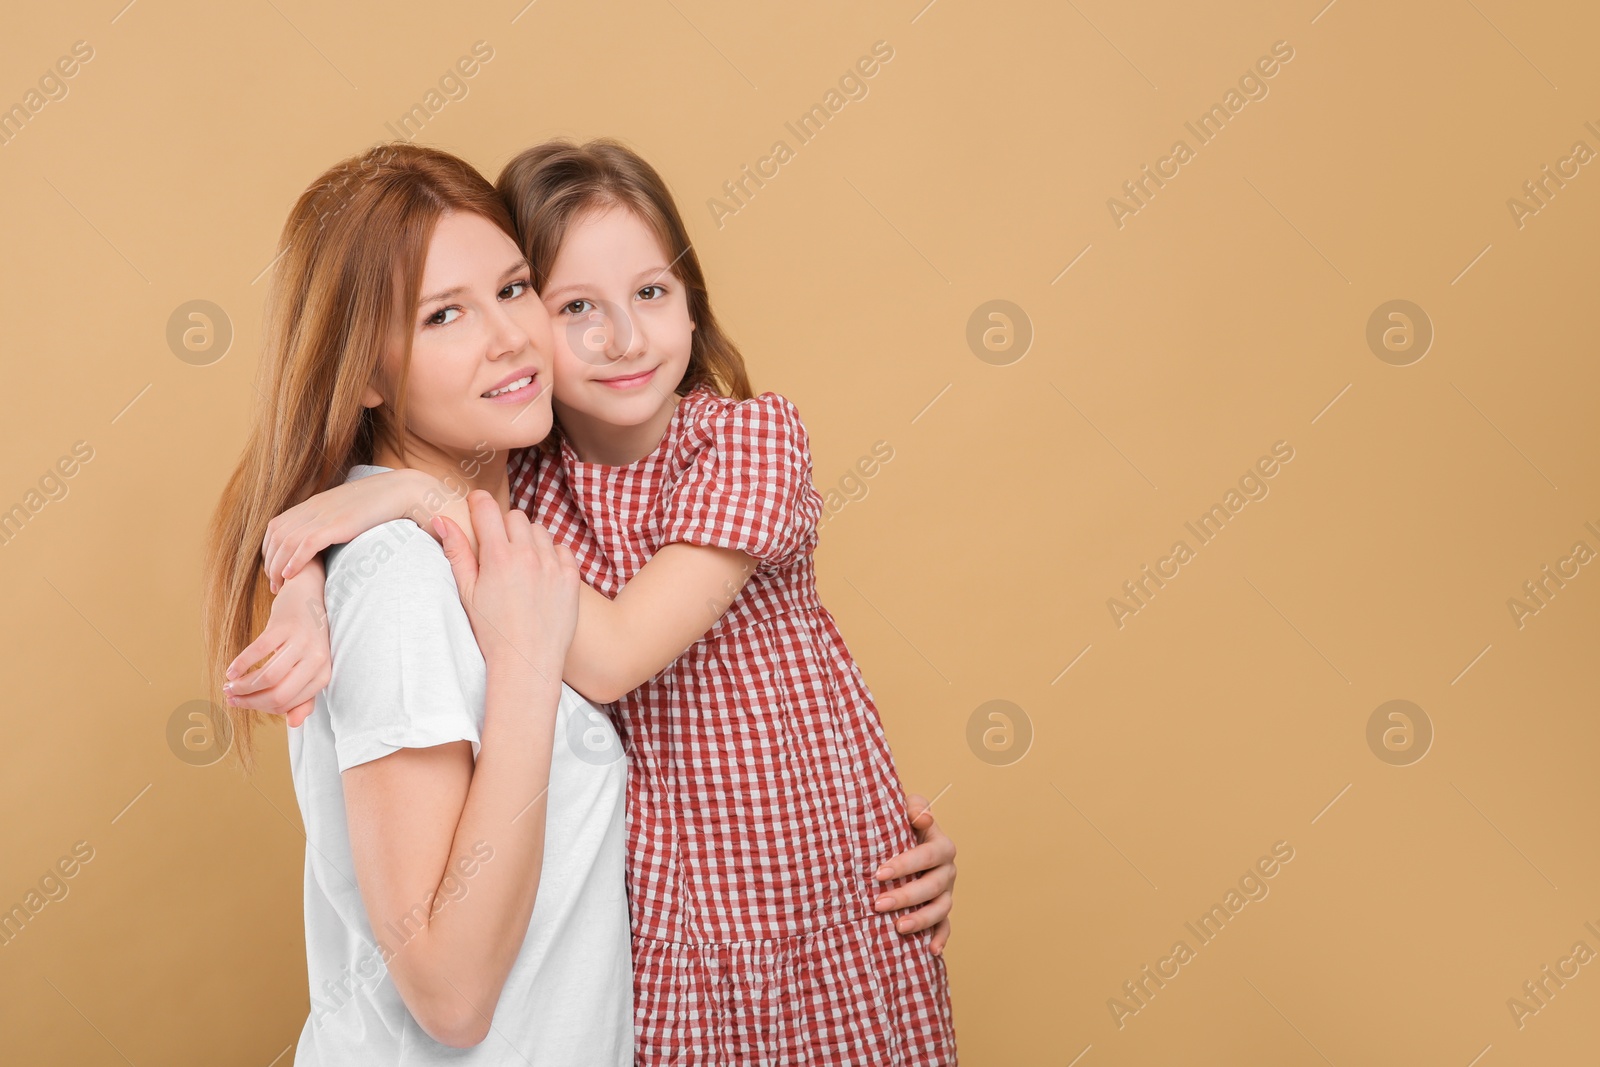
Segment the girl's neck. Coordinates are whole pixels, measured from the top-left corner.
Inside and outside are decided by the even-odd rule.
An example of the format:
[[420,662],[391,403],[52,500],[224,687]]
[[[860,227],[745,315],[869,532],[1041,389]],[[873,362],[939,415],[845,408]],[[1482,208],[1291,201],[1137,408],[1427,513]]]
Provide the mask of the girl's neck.
[[624,426],[605,422],[592,415],[576,412],[555,401],[555,413],[563,434],[580,461],[607,466],[626,466],[648,457],[660,445],[680,398],[676,393],[670,395],[658,411],[646,421],[637,425]]

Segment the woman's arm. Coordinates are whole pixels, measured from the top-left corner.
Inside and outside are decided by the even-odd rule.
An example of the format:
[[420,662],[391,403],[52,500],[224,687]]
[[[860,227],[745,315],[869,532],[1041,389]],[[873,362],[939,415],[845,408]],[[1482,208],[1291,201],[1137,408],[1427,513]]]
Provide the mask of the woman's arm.
[[[475,493],[468,499],[480,550],[475,560],[460,529],[446,519],[446,551],[487,667],[486,705],[476,764],[467,740],[397,752],[347,769],[343,781],[357,879],[371,927],[384,944],[387,969],[412,1015],[436,1041],[459,1048],[482,1042],[506,979],[525,936],[537,896],[543,856],[545,811],[555,719],[561,692],[559,672],[576,619],[577,573],[571,556],[517,510],[503,516],[488,493]],[[470,871],[468,892],[455,900],[448,892]],[[389,942],[394,929],[407,932],[402,944]]]

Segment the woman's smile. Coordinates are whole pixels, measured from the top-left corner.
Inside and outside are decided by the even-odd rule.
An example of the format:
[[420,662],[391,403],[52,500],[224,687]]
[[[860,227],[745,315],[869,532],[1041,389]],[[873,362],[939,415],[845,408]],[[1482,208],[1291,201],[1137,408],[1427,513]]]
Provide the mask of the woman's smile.
[[498,403],[526,403],[539,395],[543,388],[537,368],[530,367],[514,371],[495,386],[482,394],[482,398]]

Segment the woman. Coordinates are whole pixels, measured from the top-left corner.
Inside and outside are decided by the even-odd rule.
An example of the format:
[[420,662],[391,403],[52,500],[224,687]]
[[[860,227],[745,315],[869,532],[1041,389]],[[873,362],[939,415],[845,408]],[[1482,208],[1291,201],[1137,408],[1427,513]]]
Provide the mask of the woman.
[[[631,978],[623,871],[623,764],[591,755],[606,719],[559,681],[577,618],[577,572],[572,557],[510,505],[506,453],[539,442],[550,430],[551,331],[505,209],[490,184],[461,160],[423,147],[385,146],[337,166],[299,197],[286,226],[270,305],[260,404],[246,449],[217,510],[207,558],[206,637],[217,679],[266,614],[267,589],[256,552],[270,517],[310,493],[388,469],[414,469],[473,491],[466,499],[441,500],[434,526],[458,547],[450,556],[409,520],[382,525],[330,553],[327,617],[336,657],[316,721],[291,738],[291,767],[306,829],[305,914],[312,1011],[302,1032],[295,1063],[631,1063]],[[254,712],[230,711],[240,755],[250,765]],[[463,538],[467,525],[476,533],[476,557]],[[583,752],[566,740],[576,730],[585,740]]]

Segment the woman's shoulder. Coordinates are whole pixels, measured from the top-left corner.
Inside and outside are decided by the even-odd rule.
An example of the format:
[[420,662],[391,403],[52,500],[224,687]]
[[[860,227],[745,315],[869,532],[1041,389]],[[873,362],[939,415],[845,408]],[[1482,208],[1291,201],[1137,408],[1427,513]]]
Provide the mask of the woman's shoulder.
[[456,599],[453,572],[441,546],[410,519],[396,519],[374,526],[345,544],[329,547],[326,563],[327,605],[332,612],[336,599],[347,601],[358,593],[365,600],[413,597],[431,592],[438,596]]

